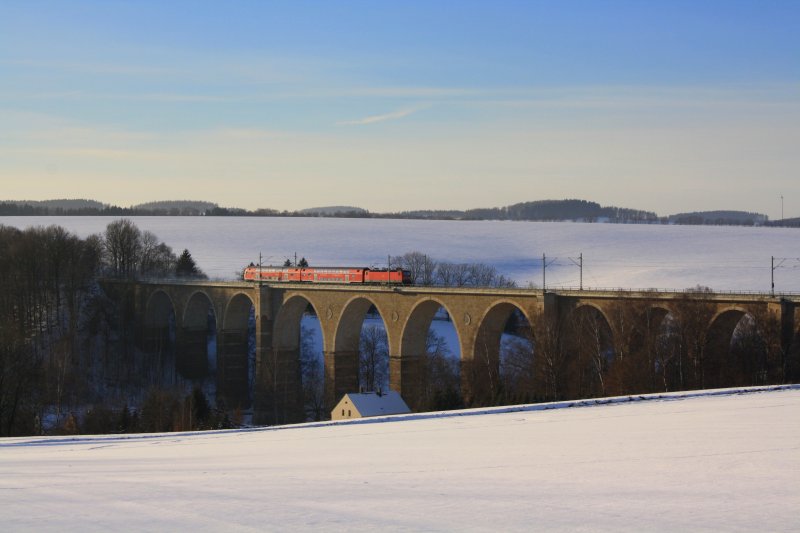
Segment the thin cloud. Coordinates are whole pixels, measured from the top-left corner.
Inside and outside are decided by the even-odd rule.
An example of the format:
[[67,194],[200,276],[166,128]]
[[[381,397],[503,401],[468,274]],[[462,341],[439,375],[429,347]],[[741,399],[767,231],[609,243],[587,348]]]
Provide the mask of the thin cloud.
[[384,87],[359,87],[353,88],[347,91],[346,95],[355,96],[391,97],[404,98],[447,98],[473,96],[479,96],[488,92],[481,89],[462,88],[454,87],[428,87],[424,86],[412,87],[398,87],[386,86]]
[[19,60],[6,60],[0,61],[0,65],[5,65],[15,67],[24,67],[49,70],[57,70],[76,73],[89,74],[139,76],[145,75],[156,76],[185,72],[181,69],[149,66],[131,65],[124,65],[97,63],[85,63],[42,61],[21,59]]
[[404,118],[423,109],[422,107],[415,107],[400,110],[384,114],[368,116],[360,119],[338,122],[339,125],[366,125],[393,120]]
[[667,87],[629,86],[598,86],[586,88],[532,89],[520,89],[492,94],[487,94],[487,98],[462,100],[462,104],[475,106],[566,109],[609,109],[642,107],[646,108],[733,107],[794,107],[798,103],[795,86],[787,84],[761,84],[757,85],[678,86]]

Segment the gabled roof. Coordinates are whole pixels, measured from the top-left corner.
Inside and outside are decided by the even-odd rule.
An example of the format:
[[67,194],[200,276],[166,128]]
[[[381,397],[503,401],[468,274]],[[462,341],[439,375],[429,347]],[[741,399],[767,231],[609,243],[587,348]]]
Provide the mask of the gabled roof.
[[397,391],[390,391],[380,394],[372,392],[368,393],[355,393],[347,394],[346,397],[352,404],[362,417],[396,414],[410,413],[411,411]]

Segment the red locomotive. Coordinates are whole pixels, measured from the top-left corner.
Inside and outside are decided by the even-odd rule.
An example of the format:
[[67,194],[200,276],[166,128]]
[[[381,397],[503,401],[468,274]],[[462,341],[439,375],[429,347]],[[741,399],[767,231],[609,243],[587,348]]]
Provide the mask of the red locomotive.
[[355,267],[277,267],[271,266],[261,267],[252,264],[244,269],[243,279],[247,281],[290,282],[333,283],[386,284],[410,284],[410,272],[402,269],[375,269]]

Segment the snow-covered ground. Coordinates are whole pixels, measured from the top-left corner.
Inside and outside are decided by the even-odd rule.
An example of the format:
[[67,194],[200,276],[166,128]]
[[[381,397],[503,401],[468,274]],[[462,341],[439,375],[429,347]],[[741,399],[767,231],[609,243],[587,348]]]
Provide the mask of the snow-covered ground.
[[[456,262],[481,262],[495,266],[500,273],[515,280],[523,287],[530,283],[542,286],[542,254],[547,254],[547,287],[578,287],[581,272],[574,262],[583,253],[583,284],[590,288],[651,288],[682,289],[703,285],[717,290],[770,291],[771,257],[776,256],[775,289],[779,292],[800,292],[799,229],[791,228],[639,225],[482,221],[453,221],[256,217],[132,217],[141,229],[151,231],[178,252],[187,247],[199,264],[210,276],[231,280],[248,262],[257,262],[262,252],[264,264],[280,264],[296,252],[318,266],[350,265],[361,266],[385,266],[388,254],[398,255],[417,250],[438,259]],[[102,232],[113,217],[0,217],[0,224],[18,227],[59,224],[83,237]]]
[[416,530],[757,531],[797,531],[800,499],[800,388],[757,392],[686,396],[599,405],[544,410],[538,406],[402,417],[352,423],[324,423],[282,428],[162,435],[0,439],[0,522],[4,531],[253,530]]

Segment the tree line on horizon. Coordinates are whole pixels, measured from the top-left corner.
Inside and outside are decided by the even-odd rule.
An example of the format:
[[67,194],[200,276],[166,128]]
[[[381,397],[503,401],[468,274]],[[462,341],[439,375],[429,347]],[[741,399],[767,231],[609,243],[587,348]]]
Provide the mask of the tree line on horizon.
[[4,201],[0,201],[0,216],[244,216],[267,217],[314,217],[467,220],[553,221],[703,225],[758,225],[800,227],[800,218],[770,221],[767,216],[759,213],[742,211],[701,211],[662,216],[650,211],[601,205],[595,202],[575,199],[524,202],[502,207],[479,208],[464,210],[412,210],[396,212],[378,213],[355,207],[342,206],[326,208],[313,208],[293,211],[262,208],[253,210],[231,207],[222,207],[212,202],[194,201],[164,201],[150,202],[127,207],[108,205],[92,200]]

